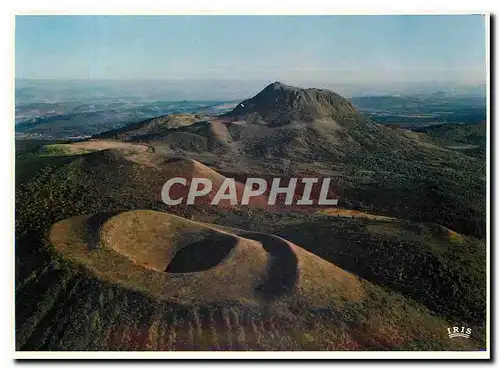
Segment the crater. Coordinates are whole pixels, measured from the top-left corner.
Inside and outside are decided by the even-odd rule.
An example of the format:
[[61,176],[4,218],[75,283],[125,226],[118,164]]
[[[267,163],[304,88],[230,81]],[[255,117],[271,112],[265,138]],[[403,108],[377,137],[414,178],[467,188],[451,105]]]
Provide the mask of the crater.
[[168,273],[190,273],[203,271],[215,267],[226,259],[237,244],[237,237],[222,235],[217,235],[185,246],[180,248],[175,254],[168,265],[165,271]]
[[355,300],[363,299],[363,287],[357,278],[328,262],[277,236],[193,221],[170,214],[147,210],[135,210],[118,213],[105,213],[78,216],[57,222],[51,227],[49,240],[63,256],[86,267],[99,278],[164,299],[181,303],[210,303],[232,301],[251,305],[300,299],[308,306],[336,304],[342,299]]
[[170,273],[190,273],[203,271],[215,267],[228,257],[237,245],[238,238],[233,235],[222,233],[193,222],[187,222],[181,218],[170,216],[169,221],[165,221],[165,215],[161,213],[135,211],[122,213],[107,220],[102,226],[100,232],[100,241],[103,247],[109,248],[126,257],[135,263],[152,270]]

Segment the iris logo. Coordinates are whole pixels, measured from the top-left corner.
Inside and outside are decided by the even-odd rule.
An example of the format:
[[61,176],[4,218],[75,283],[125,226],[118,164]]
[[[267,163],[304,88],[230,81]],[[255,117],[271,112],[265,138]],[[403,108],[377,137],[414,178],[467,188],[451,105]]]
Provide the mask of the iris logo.
[[469,338],[472,331],[471,328],[462,327],[458,327],[454,326],[455,327],[451,327],[447,328],[449,338],[461,337],[465,338]]

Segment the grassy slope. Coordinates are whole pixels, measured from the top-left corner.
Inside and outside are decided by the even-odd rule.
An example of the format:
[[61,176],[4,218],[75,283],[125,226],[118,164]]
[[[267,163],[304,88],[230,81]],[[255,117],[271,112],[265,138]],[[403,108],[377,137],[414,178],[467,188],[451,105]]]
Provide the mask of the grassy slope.
[[251,213],[243,211],[227,212],[220,214],[210,213],[200,215],[200,219],[222,224],[274,233],[300,245],[319,256],[374,283],[387,287],[425,305],[436,313],[454,321],[484,326],[485,310],[486,251],[484,242],[471,237],[462,236],[433,223],[419,223],[395,220],[357,219],[299,214],[271,214],[255,209]]
[[234,350],[302,350],[397,349],[471,349],[481,347],[482,338],[476,334],[469,341],[451,341],[446,337],[445,326],[441,320],[431,316],[419,307],[414,307],[397,295],[374,291],[365,303],[348,303],[339,310],[333,309],[319,311],[297,310],[284,310],[278,306],[259,309],[252,309],[245,305],[230,303],[222,305],[184,306],[162,301],[137,292],[96,279],[73,266],[52,265],[49,271],[39,273],[37,277],[17,292],[17,298],[26,303],[23,307],[18,306],[16,313],[16,336],[18,348],[25,350]]
[[[211,343],[217,337],[218,347],[246,348],[324,348],[332,333],[323,332],[329,320],[331,325],[341,313],[343,322],[340,328],[333,328],[339,341],[330,344],[330,348],[345,349],[360,347],[367,348],[397,348],[404,341],[406,348],[439,349],[452,343],[440,337],[435,329],[436,323],[421,307],[391,292],[372,287],[369,305],[357,304],[341,311],[316,312],[300,311],[283,313],[260,311],[247,312],[244,306],[229,306],[186,308],[158,302],[144,295],[99,281],[80,268],[56,257],[45,242],[47,229],[55,222],[74,215],[139,208],[168,210],[162,203],[138,194],[136,181],[129,187],[123,184],[123,178],[144,178],[145,173],[131,173],[125,165],[117,178],[108,172],[104,182],[97,176],[92,181],[84,180],[88,175],[76,161],[69,164],[65,161],[46,166],[35,175],[29,165],[18,166],[28,170],[20,176],[33,179],[16,187],[16,298],[26,303],[16,305],[17,346],[24,349],[37,348],[107,348],[112,349],[129,348],[182,348],[184,344],[206,348],[207,344],[195,344],[195,340]],[[213,220],[226,225],[275,232],[296,241],[310,230],[310,221],[315,232],[316,220],[306,215],[280,215],[257,212],[231,212],[212,214],[209,209],[196,208],[184,215],[202,220]],[[387,329],[410,333],[417,318],[430,334],[424,341],[413,341],[410,336],[396,339],[397,335],[374,333],[372,323],[378,320],[387,325]],[[484,286],[478,271],[466,279],[444,278],[443,288],[463,288],[471,285]],[[198,332],[205,329],[194,311],[201,310],[203,317],[210,322],[215,314],[220,314],[219,324],[224,324],[221,333],[213,334],[213,329],[221,329],[217,324],[208,324],[211,340]],[[302,242],[303,246],[323,257],[327,257],[316,242]],[[462,301],[448,301],[448,308],[453,314],[443,313],[453,317]],[[398,289],[376,274],[367,278],[377,283]],[[349,229],[350,219],[338,222],[339,229]],[[403,290],[403,294],[425,303],[422,297]],[[387,306],[390,299],[393,308],[380,315],[380,306]],[[411,256],[412,248],[402,248],[403,259]],[[141,340],[132,338],[138,334],[155,337]],[[173,340],[173,327],[177,335],[188,337]],[[304,225],[290,223],[291,220],[305,221]],[[453,257],[452,253],[445,253],[442,260]],[[479,342],[483,341],[479,329],[476,338]],[[243,319],[248,319],[248,329],[241,323]],[[422,243],[415,241],[415,247],[422,247]],[[351,250],[350,244],[346,243],[345,251]],[[331,232],[324,238],[331,239]],[[363,230],[361,238],[367,237]],[[103,185],[106,191],[98,190]],[[81,329],[83,334],[74,334]],[[441,269],[446,273],[452,269]],[[143,332],[147,325],[148,333]]]
[[[158,130],[157,124],[125,127],[118,132],[110,131],[105,137],[130,139],[148,143],[156,147],[158,152],[163,150],[198,159],[197,155],[204,155],[218,170],[245,173],[264,173],[268,175],[294,175],[314,172],[320,168],[322,174],[332,176],[340,174],[343,178],[345,190],[342,194],[343,205],[348,208],[411,220],[437,222],[459,232],[478,237],[484,238],[486,233],[486,164],[483,157],[475,158],[453,150],[446,149],[428,136],[378,125],[349,110],[341,109],[338,121],[320,119],[305,123],[297,122],[270,127],[265,124],[230,124],[223,136],[217,134],[215,127],[221,126],[220,120],[225,117],[211,117],[206,121],[187,126]],[[140,134],[145,126],[149,134]]]

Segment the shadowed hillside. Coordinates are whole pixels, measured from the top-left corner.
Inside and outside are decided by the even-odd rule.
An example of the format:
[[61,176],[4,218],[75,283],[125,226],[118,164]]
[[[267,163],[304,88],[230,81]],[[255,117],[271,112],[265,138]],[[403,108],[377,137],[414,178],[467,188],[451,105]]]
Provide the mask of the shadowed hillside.
[[[221,116],[190,118],[181,126],[167,124],[167,129],[157,128],[158,121],[143,122],[101,135],[108,138],[134,140],[145,143],[166,154],[189,156],[223,172],[286,175],[318,174],[343,178],[344,207],[412,220],[437,222],[457,231],[478,237],[485,237],[485,190],[486,170],[484,160],[466,155],[454,149],[443,146],[433,138],[426,135],[377,124],[361,116],[348,101],[331,91],[315,89],[302,89],[274,82],[254,97],[239,104],[233,111]],[[171,121],[181,119],[172,115]],[[168,118],[159,118],[160,123]]]
[[341,267],[374,283],[390,288],[423,304],[436,313],[452,320],[477,324],[479,329],[484,324],[486,300],[486,245],[484,241],[462,235],[436,224],[404,221],[394,218],[381,218],[371,214],[342,216],[338,213],[330,216],[321,214],[271,213],[256,208],[251,211],[238,210],[222,213],[212,212],[198,215],[197,219],[234,227],[275,234],[300,245],[309,251]]

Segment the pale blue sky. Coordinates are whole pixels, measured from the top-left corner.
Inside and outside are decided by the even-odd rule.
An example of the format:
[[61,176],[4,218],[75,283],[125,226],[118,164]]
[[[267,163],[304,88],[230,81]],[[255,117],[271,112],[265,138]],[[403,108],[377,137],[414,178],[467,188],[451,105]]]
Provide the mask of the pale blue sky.
[[484,17],[480,15],[413,16],[20,16],[16,17],[16,78],[101,79],[218,79],[312,81],[343,83],[454,82],[463,83],[480,83],[485,81],[485,42]]

